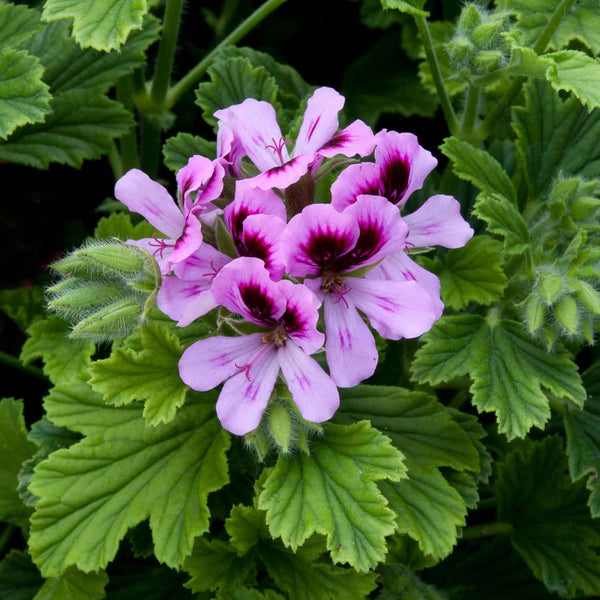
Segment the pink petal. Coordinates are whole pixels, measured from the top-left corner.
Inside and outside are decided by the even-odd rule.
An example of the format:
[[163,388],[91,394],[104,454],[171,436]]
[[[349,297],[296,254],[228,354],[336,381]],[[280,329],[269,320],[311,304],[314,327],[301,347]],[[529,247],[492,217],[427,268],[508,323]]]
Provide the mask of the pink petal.
[[170,260],[175,241],[167,238],[145,238],[138,240],[127,240],[127,243],[146,250],[154,257],[159,267],[161,274],[164,275],[171,273],[173,265]]
[[318,275],[335,261],[353,249],[361,233],[353,215],[337,212],[333,206],[324,204],[314,204],[306,207],[302,212],[291,219],[281,238],[281,249],[287,272],[291,275],[302,277]]
[[245,153],[261,172],[279,166],[289,160],[289,155],[284,145],[280,128],[277,123],[275,110],[270,103],[249,98],[240,104],[216,111],[214,115],[223,125],[230,129],[233,134],[233,138],[243,147]]
[[242,316],[247,320],[265,326],[274,326],[286,310],[286,298],[280,293],[275,282],[271,280],[269,273],[266,269],[262,260],[251,257],[242,257],[234,260],[221,269],[212,284],[212,289],[215,300],[229,310]]
[[356,155],[363,156],[367,156],[372,153],[375,146],[375,137],[370,127],[360,120],[356,120],[347,127],[334,136],[317,151],[319,155],[329,158],[341,154],[348,157]]
[[185,350],[179,362],[179,370],[182,380],[193,389],[200,391],[206,391],[212,389],[230,377],[240,372],[241,368],[248,364],[265,346],[260,333],[236,337],[216,336],[197,341]]
[[420,146],[416,137],[410,133],[388,132],[384,130],[376,135],[375,163],[380,166],[380,193],[393,203],[404,205],[411,194],[421,188],[427,175],[436,167],[437,161],[430,152]]
[[176,242],[169,259],[172,264],[180,262],[190,256],[202,243],[202,236],[201,223],[194,214],[190,212],[187,216],[184,229],[181,235]]
[[407,241],[409,245],[419,247],[439,245],[448,248],[458,248],[464,246],[473,235],[474,231],[460,214],[460,204],[454,197],[443,195],[437,195],[430,198],[416,211],[410,214],[404,215],[404,219],[409,229]]
[[255,429],[259,424],[272,392],[280,370],[277,351],[271,343],[262,349],[260,355],[252,358],[252,362],[247,369],[232,377],[225,383],[217,401],[216,411],[223,427],[235,435],[243,435]]
[[175,277],[165,277],[157,295],[157,304],[160,310],[174,320],[182,327],[189,325],[195,319],[206,314],[217,306],[211,291],[209,282],[205,279],[194,281],[185,281]]
[[317,151],[333,138],[338,129],[339,124],[337,115],[344,105],[346,99],[331,87],[321,87],[316,90],[308,100],[302,124],[297,137],[294,149],[294,156],[299,156],[304,153]]
[[383,197],[362,195],[358,197],[356,202],[345,209],[343,213],[354,216],[359,226],[360,235],[354,248],[342,261],[348,264],[344,271],[350,271],[363,266],[376,264],[386,256],[400,251],[404,248],[408,229],[401,217],[398,208]]
[[362,163],[349,166],[342,171],[331,187],[332,201],[333,206],[339,211],[343,211],[348,206],[354,203],[359,195],[380,195],[379,184],[379,166],[373,163]]
[[381,336],[388,339],[414,338],[429,330],[437,318],[434,303],[427,291],[415,282],[377,281],[357,278],[349,283],[351,289],[348,294],[351,302],[368,317],[370,323]]
[[313,422],[321,422],[329,420],[333,415],[339,406],[340,400],[336,385],[315,360],[305,354],[302,349],[293,343],[287,343],[278,350],[280,364],[290,392],[303,418]]
[[284,266],[280,250],[280,242],[281,236],[286,227],[285,221],[275,216],[269,215],[255,214],[247,217],[244,222],[242,235],[236,247],[240,256],[249,256],[258,258],[263,261],[273,280],[278,281],[283,277]]
[[389,256],[379,265],[365,276],[366,279],[386,279],[394,281],[414,281],[427,291],[434,303],[436,321],[440,317],[443,311],[444,305],[440,297],[440,282],[437,276],[419,265],[414,261],[404,252],[399,253]]
[[205,243],[200,245],[198,249],[183,261],[176,264],[173,269],[178,278],[189,281],[195,281],[204,280],[208,286],[222,267],[231,262],[231,258],[208,244]]
[[141,214],[150,224],[170,238],[176,239],[181,235],[184,225],[184,216],[164,187],[151,179],[144,173],[137,169],[132,169],[120,178],[115,184],[115,197],[128,207],[130,211]]
[[203,188],[205,182],[213,175],[214,169],[212,161],[200,155],[195,155],[190,157],[186,165],[178,171],[176,177],[179,191],[186,202],[191,193],[197,192]]
[[244,151],[239,141],[235,138],[231,129],[224,123],[220,121],[218,126],[217,137],[217,158],[224,167],[226,176],[235,177],[241,177],[241,162],[244,155]]
[[312,354],[321,348],[324,342],[324,335],[316,329],[319,316],[318,310],[321,303],[312,291],[303,285],[295,284],[286,280],[278,282],[278,289],[286,299],[286,310],[281,319],[286,332],[294,342],[307,354]]
[[324,302],[324,313],[326,332],[326,355],[331,377],[339,387],[353,387],[373,374],[377,366],[378,356],[374,338],[368,327],[363,321],[352,303],[344,300],[335,300],[330,296],[326,296]]
[[309,168],[315,159],[314,153],[305,153],[281,164],[264,171],[260,174],[246,180],[249,186],[266,190],[270,190],[274,188],[284,189],[296,182],[305,174],[308,172]]

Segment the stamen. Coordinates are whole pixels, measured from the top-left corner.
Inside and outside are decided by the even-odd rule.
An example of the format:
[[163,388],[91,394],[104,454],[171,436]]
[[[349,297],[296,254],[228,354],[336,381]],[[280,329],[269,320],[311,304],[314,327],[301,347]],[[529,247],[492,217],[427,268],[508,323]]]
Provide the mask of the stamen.
[[153,256],[156,256],[157,253],[160,253],[160,258],[163,259],[163,252],[168,248],[175,248],[176,242],[172,243],[168,243],[164,238],[156,238],[157,234],[153,233],[152,237],[154,241],[147,244],[150,246],[157,247],[157,250],[153,251]]
[[325,272],[322,276],[321,290],[330,294],[335,299],[333,304],[338,304],[340,301],[344,303],[347,309],[349,308],[349,304],[345,297],[346,294],[350,292],[352,288],[347,285],[347,281],[338,274],[330,272]]
[[415,247],[415,244],[410,242],[405,242],[406,250],[406,252],[409,256],[410,254],[410,249]]
[[265,146],[265,149],[272,149],[278,156],[280,164],[282,165],[286,162],[283,157],[283,150],[285,146],[290,143],[290,142],[281,137],[277,143],[273,137],[272,140],[273,144]]
[[218,273],[219,273],[220,269],[217,269],[214,264],[214,261],[211,260],[210,265],[212,272],[209,272],[201,274],[202,277],[204,277],[208,278],[208,282],[211,284],[214,279]]

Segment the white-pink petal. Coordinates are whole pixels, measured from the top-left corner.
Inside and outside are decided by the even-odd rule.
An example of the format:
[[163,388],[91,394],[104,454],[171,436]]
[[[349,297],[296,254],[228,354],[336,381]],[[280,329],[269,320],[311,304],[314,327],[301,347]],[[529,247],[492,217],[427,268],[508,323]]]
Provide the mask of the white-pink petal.
[[375,137],[370,127],[360,120],[356,120],[334,136],[318,150],[318,155],[329,158],[340,154],[349,157],[357,155],[362,156],[367,156],[372,153],[375,146]]
[[248,185],[253,188],[259,188],[263,190],[270,190],[274,188],[284,189],[296,182],[308,171],[315,158],[315,153],[305,153],[265,170],[259,174],[246,180]]
[[338,211],[342,211],[348,206],[354,203],[359,195],[379,195],[379,168],[376,164],[367,162],[348,166],[340,174],[331,186],[332,204]]

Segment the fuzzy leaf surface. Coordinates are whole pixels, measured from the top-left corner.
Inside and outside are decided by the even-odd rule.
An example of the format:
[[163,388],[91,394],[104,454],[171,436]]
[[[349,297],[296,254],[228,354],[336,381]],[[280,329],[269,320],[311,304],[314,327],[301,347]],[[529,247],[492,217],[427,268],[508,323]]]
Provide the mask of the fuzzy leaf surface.
[[[220,425],[214,413],[215,394],[197,395],[184,407],[173,422],[153,428],[146,428],[140,405],[136,407],[136,416],[132,418],[133,409],[105,407],[99,410],[102,424],[98,435],[93,435],[66,449],[55,452],[37,467],[31,481],[31,490],[39,499],[31,524],[30,551],[45,577],[60,576],[71,565],[86,571],[101,569],[115,556],[120,541],[130,528],[149,518],[157,558],[171,567],[178,567],[191,552],[194,538],[207,530],[209,514],[206,502],[209,493],[221,488],[228,480],[225,452],[229,446],[229,438]],[[114,414],[125,410],[126,418],[120,425],[112,426]]]
[[423,16],[425,17],[429,15],[428,11],[422,10],[425,4],[425,0],[381,0],[382,7],[385,9],[395,9],[401,12],[415,16]]
[[50,96],[47,85],[42,81],[43,68],[38,58],[24,51],[14,49],[9,47],[0,49],[0,112],[2,116],[0,123],[0,139],[5,139],[18,128],[26,124],[41,122],[50,111]]
[[165,164],[169,169],[175,172],[184,167],[192,156],[199,155],[206,157],[212,160],[216,155],[216,142],[208,141],[201,137],[187,133],[182,132],[167,139],[163,147],[162,151]]
[[22,5],[17,5],[6,3],[0,5],[0,47],[5,48],[18,48],[38,32],[42,27],[39,12]]
[[95,361],[89,369],[91,376],[89,383],[94,390],[102,395],[107,402],[116,406],[121,406],[137,400],[145,400],[144,417],[150,425],[155,426],[162,422],[169,422],[174,418],[178,408],[184,403],[188,388],[183,382],[179,374],[178,363],[184,349],[176,336],[169,333],[166,327],[158,323],[142,325],[141,334],[143,351],[139,352],[125,348],[116,348],[108,359]]
[[76,41],[83,47],[90,47],[103,51],[108,51],[120,48],[126,40],[131,31],[142,27],[143,18],[147,11],[146,0],[49,0],[44,4],[43,19],[47,21],[51,21],[69,18],[73,18],[73,35]]
[[7,141],[0,143],[0,159],[46,170],[51,163],[59,163],[79,168],[86,159],[97,158],[109,152],[114,139],[126,133],[134,124],[131,114],[118,103],[100,94],[95,90],[82,91],[75,89],[55,97],[51,102],[52,111],[41,124],[24,126],[14,133]]
[[366,571],[382,560],[385,554],[385,537],[394,531],[394,513],[386,506],[386,502],[374,482],[383,479],[398,480],[406,476],[402,455],[384,436],[364,421],[349,426],[327,425],[325,436],[312,442],[310,456],[303,454],[292,458],[280,455],[276,465],[265,481],[263,490],[259,498],[259,507],[267,511],[267,523],[273,537],[280,537],[285,545],[295,550],[314,533],[321,533],[327,536],[327,548],[335,562],[347,562],[357,570]]
[[433,272],[439,277],[441,285],[441,296],[445,305],[456,310],[464,309],[471,301],[483,305],[489,305],[502,296],[507,281],[502,268],[501,244],[489,236],[475,236],[464,247],[448,250],[443,263],[437,259],[432,260],[425,258],[421,259],[421,265]]
[[600,592],[600,557],[594,547],[600,546],[600,522],[591,518],[586,504],[587,494],[583,481],[573,485],[568,474],[561,440],[556,437],[548,437],[539,442],[528,440],[507,454],[504,460],[499,464],[495,490],[498,501],[498,517],[500,521],[510,523],[513,527],[510,537],[512,544],[525,560],[537,578],[541,580],[548,589],[564,596],[573,597],[578,591],[588,596],[597,596]]
[[553,63],[547,73],[547,77],[554,89],[571,92],[584,104],[588,106],[590,110],[600,106],[600,91],[597,84],[600,74],[600,63],[595,59],[582,52],[573,50],[564,50],[546,56],[552,59]]
[[71,567],[64,575],[59,578],[51,578],[45,581],[37,594],[35,595],[34,600],[103,600],[105,597],[105,587],[108,582],[108,577],[105,572],[93,573],[84,573]]
[[566,351],[560,348],[550,354],[537,342],[528,335],[520,323],[508,320],[501,321],[491,324],[480,315],[442,317],[422,339],[425,343],[417,352],[412,368],[415,379],[435,385],[469,374],[473,381],[470,389],[474,405],[482,412],[492,411],[496,413],[499,431],[506,434],[508,438],[523,437],[532,426],[543,428],[550,415],[548,399],[541,389],[546,389],[561,398],[567,398],[580,405],[585,401],[585,393],[577,368]]
[[448,554],[456,541],[457,527],[464,525],[466,507],[459,493],[442,475],[439,467],[451,467],[456,470],[478,472],[479,460],[476,449],[463,429],[455,422],[447,411],[429,395],[400,388],[381,386],[359,385],[352,389],[342,391],[342,407],[336,415],[336,421],[351,422],[367,416],[373,425],[386,433],[407,459],[408,477],[398,481],[382,481],[379,485],[395,513],[398,532],[407,534],[418,543],[423,552],[439,558]]

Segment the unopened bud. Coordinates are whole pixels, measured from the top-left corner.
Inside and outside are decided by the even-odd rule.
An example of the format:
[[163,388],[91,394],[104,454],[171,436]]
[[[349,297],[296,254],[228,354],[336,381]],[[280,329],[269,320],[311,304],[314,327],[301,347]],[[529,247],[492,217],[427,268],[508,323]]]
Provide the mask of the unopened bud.
[[474,46],[466,36],[462,35],[458,35],[449,41],[445,46],[446,52],[451,60],[458,63],[464,63],[469,62],[472,58],[475,50]]
[[[60,291],[58,296],[49,302],[49,308],[58,312],[73,314],[77,314],[98,307],[102,307],[112,303],[124,297],[124,291],[122,287],[115,284],[101,283],[94,284],[84,283],[71,290],[61,294]],[[49,292],[56,292],[59,286],[54,286],[54,288],[50,288]],[[71,283],[68,279],[64,283]]]
[[497,44],[499,40],[499,35],[503,25],[502,21],[493,19],[483,23],[472,30],[472,38],[473,42],[476,46],[483,47],[489,47]]
[[585,219],[593,215],[593,214],[600,206],[600,199],[592,197],[582,197],[575,200],[571,203],[571,213],[574,219]]
[[547,305],[552,305],[558,298],[562,290],[563,284],[563,280],[560,275],[553,273],[547,273],[540,276],[539,281],[539,291],[541,296]]
[[591,285],[585,281],[577,280],[572,286],[576,294],[577,298],[584,307],[594,314],[600,314],[600,293]]
[[268,427],[272,438],[280,451],[285,454],[289,452],[291,447],[293,425],[291,415],[288,409],[284,406],[280,404],[276,404],[270,408],[267,418]]
[[543,324],[546,313],[546,309],[542,303],[539,300],[536,295],[531,295],[527,301],[525,311],[526,309],[526,321],[530,333],[535,333]]
[[466,4],[462,10],[457,25],[457,30],[462,33],[470,33],[481,24],[483,19],[479,7],[475,4]]
[[558,321],[570,335],[577,334],[579,323],[579,312],[577,304],[571,295],[564,295],[559,301],[554,308],[555,315]]
[[130,333],[139,323],[140,318],[143,309],[137,301],[132,298],[124,298],[95,312],[78,323],[71,332],[70,337],[102,340],[103,339],[115,339],[124,337]]
[[487,73],[501,68],[504,56],[502,52],[498,50],[482,50],[475,56],[475,65],[478,70],[483,73]]

